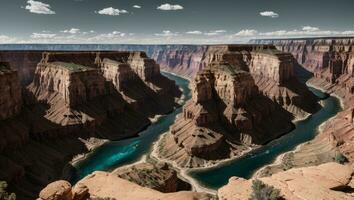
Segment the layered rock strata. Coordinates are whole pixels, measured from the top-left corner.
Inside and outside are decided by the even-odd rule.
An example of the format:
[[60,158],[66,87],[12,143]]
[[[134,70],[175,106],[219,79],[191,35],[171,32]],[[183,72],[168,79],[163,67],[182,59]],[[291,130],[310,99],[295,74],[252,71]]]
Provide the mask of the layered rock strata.
[[[162,69],[171,72],[178,74],[193,80],[198,71],[204,68],[213,62],[225,62],[237,66],[246,71],[250,72],[260,90],[265,95],[282,106],[287,110],[294,114],[295,118],[299,119],[317,111],[319,107],[316,103],[316,97],[307,89],[305,84],[301,83],[295,76],[295,69],[298,64],[291,54],[282,52],[278,50],[272,45],[216,45],[204,46],[182,45],[178,46],[174,45],[169,45],[165,46],[154,46],[148,49],[148,53],[161,65]],[[140,46],[130,48],[144,48]]]
[[255,40],[250,42],[261,44],[272,44],[276,46],[276,48],[284,52],[291,53],[298,61],[301,64],[308,70],[314,73],[314,78],[310,79],[310,83],[321,87],[331,93],[335,93],[343,98],[350,98],[354,93],[354,76],[353,72],[354,66],[354,47],[353,49],[354,40],[353,36],[346,38],[316,38],[294,39]]
[[111,172],[115,174],[119,177],[144,187],[150,188],[164,193],[175,192],[185,190],[191,190],[191,185],[190,185],[182,180],[177,176],[177,172],[165,163],[154,164],[146,163],[140,163],[135,165],[127,167],[119,168]]
[[259,89],[262,93],[276,103],[280,105],[285,109],[294,114],[294,118],[303,118],[309,114],[316,112],[320,107],[317,103],[317,99],[307,88],[305,84],[300,82],[295,76],[294,69],[297,63],[291,55],[287,53],[283,53],[275,49],[275,47],[271,45],[224,45],[220,46],[210,46],[203,61],[204,65],[216,61],[218,62],[223,61],[239,67],[244,70],[250,72],[250,73]]
[[[7,119],[0,121],[0,132],[3,138],[0,142],[0,172],[0,179],[8,181],[12,190],[17,194],[20,199],[34,199],[38,192],[45,185],[60,178],[70,179],[74,172],[73,167],[67,163],[74,156],[89,151],[81,139],[88,139],[92,137],[114,140],[135,136],[141,130],[150,124],[149,117],[166,113],[172,111],[176,105],[175,98],[179,97],[180,92],[174,82],[160,75],[159,66],[142,52],[45,52],[39,62],[33,76],[33,82],[23,89],[23,97],[24,105],[22,111],[16,109],[22,106],[21,88],[14,72],[6,71],[13,78],[4,80],[5,89],[3,98],[8,98],[10,93],[15,101],[5,101],[16,105],[6,107]],[[115,65],[122,62],[123,68]],[[131,91],[135,91],[138,95],[134,96]],[[107,66],[106,62],[115,63]],[[111,75],[112,70],[118,73]]]
[[231,65],[227,63],[222,63],[216,62],[199,72],[192,83],[192,100],[188,101],[183,108],[183,114],[178,116],[175,123],[170,129],[170,133],[165,136],[159,143],[160,147],[157,151],[160,157],[167,159],[174,162],[180,167],[199,167],[209,165],[215,163],[219,160],[239,156],[250,148],[255,147],[254,144],[258,145],[263,144],[283,134],[292,129],[291,118],[291,114],[260,93],[251,75],[240,67]]
[[[354,185],[353,179],[353,168],[349,166],[346,166],[335,163],[329,163],[318,166],[303,168],[293,169],[275,174],[269,177],[260,178],[261,181],[280,190],[281,196],[285,199],[293,200],[298,199],[339,199],[348,200],[354,197],[352,193]],[[246,180],[242,178],[232,177],[227,185],[218,190],[218,198],[224,200],[241,200],[250,198],[252,191],[252,180]]]
[[251,42],[262,44],[273,44],[280,50],[291,53],[303,67],[314,74],[314,77],[309,80],[308,83],[320,88],[329,93],[339,96],[344,106],[344,110],[323,126],[322,133],[313,141],[316,143],[321,140],[332,141],[326,146],[334,151],[339,151],[344,155],[352,162],[353,154],[343,147],[347,146],[349,149],[353,143],[351,139],[354,134],[350,120],[350,114],[352,111],[354,103],[354,76],[353,72],[354,64],[353,58],[354,58],[353,37],[348,37],[346,38],[315,38],[293,39],[256,40]]

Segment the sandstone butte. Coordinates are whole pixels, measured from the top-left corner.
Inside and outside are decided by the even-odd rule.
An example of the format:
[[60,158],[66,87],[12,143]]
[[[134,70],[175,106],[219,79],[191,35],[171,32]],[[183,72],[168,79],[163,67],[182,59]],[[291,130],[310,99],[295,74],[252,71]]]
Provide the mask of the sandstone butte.
[[[148,118],[170,112],[177,106],[176,99],[182,94],[174,82],[161,75],[159,66],[143,52],[12,52],[0,52],[1,58],[6,61],[0,63],[0,107],[1,111],[0,122],[0,180],[4,180],[10,183],[10,187],[17,195],[19,199],[35,199],[42,188],[49,183],[61,178],[70,179],[73,169],[69,162],[76,155],[88,152],[88,149],[83,141],[93,137],[101,139],[117,140],[135,136],[143,129],[151,123]],[[32,80],[30,84],[26,85],[27,80]],[[39,60],[38,53],[42,54]],[[33,72],[32,66],[36,66]]]
[[253,148],[266,143],[290,131],[293,127],[291,121],[296,118],[302,118],[318,110],[317,98],[294,76],[294,67],[297,63],[290,54],[280,52],[270,45],[222,45],[218,46],[210,46],[203,60],[205,66],[197,73],[192,82],[192,98],[183,108],[183,113],[179,116],[168,134],[159,142],[158,156],[171,161],[183,168],[203,167],[214,164],[223,159],[234,158]]

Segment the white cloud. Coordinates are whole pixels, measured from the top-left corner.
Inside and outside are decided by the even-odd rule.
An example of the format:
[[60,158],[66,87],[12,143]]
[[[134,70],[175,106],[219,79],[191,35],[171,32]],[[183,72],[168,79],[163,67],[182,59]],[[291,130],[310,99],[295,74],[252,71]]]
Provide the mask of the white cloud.
[[101,10],[97,11],[94,12],[102,15],[104,15],[117,16],[121,14],[125,14],[129,12],[125,10],[114,9],[116,8],[110,7],[109,8],[105,8]]
[[32,33],[32,35],[30,37],[34,39],[50,39],[55,37],[56,35],[56,34],[40,33]]
[[202,33],[201,31],[194,30],[196,31],[190,31],[186,32],[186,34],[199,35],[203,34]]
[[30,11],[31,13],[42,14],[55,14],[55,12],[51,10],[51,6],[48,4],[43,3],[39,1],[29,0],[28,0],[25,9]]
[[80,29],[76,28],[70,28],[72,29],[62,31],[60,32],[65,33],[76,34],[80,32]]
[[301,29],[304,31],[316,31],[321,30],[317,27],[307,26],[305,26]]
[[265,32],[259,33],[259,36],[279,37],[293,37],[316,36],[345,36],[354,35],[354,31],[349,31],[351,30],[345,31],[340,31],[324,30],[320,30],[320,29],[316,27],[312,27],[306,26],[301,29],[303,30],[291,30],[289,31],[285,30],[281,30],[269,32]]
[[176,4],[177,5],[172,5],[168,3],[164,4],[163,4],[157,7],[157,9],[162,10],[180,10],[184,9],[184,7],[180,5]]
[[344,31],[343,30],[342,35],[354,35],[354,31]]
[[143,8],[139,5],[134,5],[133,8],[137,8],[138,9]]
[[275,18],[279,17],[279,14],[272,11],[265,11],[258,13],[262,16],[268,17]]
[[169,31],[171,30],[163,30],[162,33],[157,33],[153,34],[156,36],[169,37],[174,36],[178,36],[178,32],[174,32],[176,33]]
[[254,36],[259,32],[253,29],[245,29],[243,30],[242,30],[235,34],[235,36],[246,37]]
[[222,34],[228,32],[225,30],[214,30],[216,31],[212,31],[205,33],[203,34],[209,36],[214,36]]
[[10,37],[6,35],[0,35],[0,43],[12,43],[16,41],[16,38]]

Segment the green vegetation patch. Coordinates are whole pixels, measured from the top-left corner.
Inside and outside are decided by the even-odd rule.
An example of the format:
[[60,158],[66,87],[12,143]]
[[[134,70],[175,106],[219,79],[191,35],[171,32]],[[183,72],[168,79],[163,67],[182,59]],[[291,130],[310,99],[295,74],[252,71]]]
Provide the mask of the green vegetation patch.
[[280,190],[268,185],[264,183],[260,180],[257,179],[252,181],[252,193],[249,199],[250,200],[281,200],[283,199],[280,194]]
[[73,63],[59,62],[55,62],[52,64],[58,65],[67,69],[74,72],[85,71],[92,70],[93,68],[88,67],[78,64]]
[[8,65],[0,63],[0,71],[8,71],[12,69],[8,66]]
[[7,191],[7,186],[8,186],[6,182],[4,181],[0,181],[0,200],[16,200],[16,195],[14,193],[10,193],[10,195]]

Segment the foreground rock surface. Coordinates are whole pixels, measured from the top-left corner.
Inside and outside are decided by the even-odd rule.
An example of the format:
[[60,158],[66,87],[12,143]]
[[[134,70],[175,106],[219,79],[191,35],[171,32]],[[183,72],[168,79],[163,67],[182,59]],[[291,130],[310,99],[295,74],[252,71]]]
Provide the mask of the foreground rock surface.
[[[329,163],[318,166],[294,169],[288,171],[275,174],[269,177],[261,178],[259,180],[280,190],[281,196],[285,199],[289,200],[316,199],[321,199],[334,200],[339,199],[348,200],[354,198],[353,190],[354,184],[352,178],[354,170],[352,166],[347,166],[334,163]],[[251,187],[252,183],[252,180],[246,180],[242,178],[232,177],[227,185],[218,190],[218,195],[219,199],[226,200],[238,200],[248,199],[252,191]]]
[[90,196],[93,197],[110,198],[131,200],[132,199],[141,200],[145,199],[150,200],[164,199],[175,200],[189,200],[203,200],[214,199],[214,197],[210,195],[202,193],[192,192],[161,193],[161,192],[148,188],[143,187],[118,177],[117,175],[113,173],[101,172],[97,171],[81,180],[78,184],[86,186],[89,190]]

